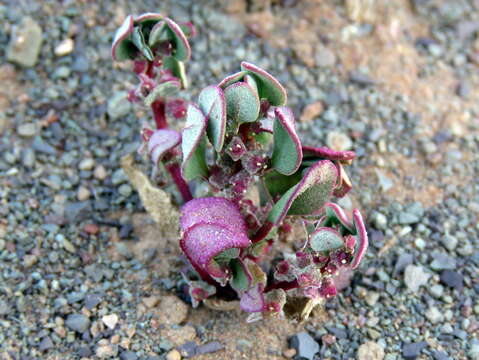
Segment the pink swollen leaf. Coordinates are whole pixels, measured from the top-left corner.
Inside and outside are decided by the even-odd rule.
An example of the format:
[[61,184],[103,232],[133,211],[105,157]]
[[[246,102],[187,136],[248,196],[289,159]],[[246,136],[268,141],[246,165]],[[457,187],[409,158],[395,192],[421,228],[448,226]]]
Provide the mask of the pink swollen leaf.
[[148,143],[148,152],[154,164],[158,165],[164,155],[169,151],[176,147],[181,141],[181,137],[180,133],[174,130],[165,129],[161,129],[153,132],[149,138]]

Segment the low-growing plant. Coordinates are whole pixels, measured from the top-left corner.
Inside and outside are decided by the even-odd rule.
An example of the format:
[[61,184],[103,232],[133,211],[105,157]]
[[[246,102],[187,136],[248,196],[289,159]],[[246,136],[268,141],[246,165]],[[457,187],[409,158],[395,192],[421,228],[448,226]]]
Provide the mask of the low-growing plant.
[[[302,303],[300,318],[306,318],[314,306],[336,295],[362,260],[368,245],[368,238],[360,211],[354,210],[350,218],[332,199],[346,196],[352,186],[344,167],[353,161],[355,153],[351,151],[335,151],[326,147],[303,146],[296,131],[294,113],[286,106],[287,94],[280,82],[268,72],[248,62],[242,62],[240,71],[200,91],[197,102],[187,104],[185,124],[181,132],[168,128],[165,110],[172,101],[175,114],[179,100],[166,100],[186,84],[182,62],[189,58],[190,50],[185,32],[171,20],[158,14],[146,14],[134,18],[130,16],[118,31],[113,44],[113,58],[134,60],[134,68],[141,83],[131,94],[130,99],[152,107],[157,129],[143,128],[142,133],[143,144],[156,168],[165,166],[183,197],[180,222],[181,232],[180,247],[191,265],[183,274],[193,306],[213,296],[226,299],[237,298],[241,309],[250,313],[249,321],[269,316],[297,311],[297,304]],[[297,252],[273,252],[274,245],[289,237],[303,243]],[[195,33],[189,24],[184,30]]]

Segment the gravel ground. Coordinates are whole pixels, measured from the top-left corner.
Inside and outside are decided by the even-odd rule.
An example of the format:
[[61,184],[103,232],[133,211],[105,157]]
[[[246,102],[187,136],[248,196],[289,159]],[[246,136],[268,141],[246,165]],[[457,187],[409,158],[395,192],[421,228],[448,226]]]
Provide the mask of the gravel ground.
[[[166,1],[158,2],[5,0],[0,7],[0,185],[0,359],[178,359],[196,354],[198,359],[400,359],[479,359],[479,183],[479,2],[475,0],[426,0],[276,1],[270,11],[262,9],[262,1]],[[193,21],[200,33],[192,42],[194,59],[187,65],[192,88],[184,96],[193,98],[203,87],[236,70],[243,59],[256,63],[276,75],[288,90],[289,102],[300,120],[298,125],[307,143],[324,143],[355,150],[360,156],[349,172],[357,188],[340,203],[345,207],[359,206],[367,214],[372,247],[349,288],[303,327],[280,320],[250,325],[244,323],[244,314],[215,312],[204,308],[192,310],[179,296],[178,277],[173,270],[178,253],[177,240],[155,228],[119,165],[120,157],[137,150],[139,124],[149,120],[146,110],[129,106],[124,94],[136,80],[123,65],[110,62],[110,48],[113,32],[127,14],[153,10],[166,13],[175,19]]]

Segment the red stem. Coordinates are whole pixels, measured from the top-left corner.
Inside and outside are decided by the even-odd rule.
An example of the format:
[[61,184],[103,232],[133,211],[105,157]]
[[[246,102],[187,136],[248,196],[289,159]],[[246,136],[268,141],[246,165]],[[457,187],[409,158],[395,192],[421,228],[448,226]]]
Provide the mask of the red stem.
[[166,119],[165,110],[165,104],[163,100],[159,99],[154,101],[151,106],[153,113],[157,129],[163,129],[168,127],[168,124]]
[[188,185],[184,179],[181,173],[181,170],[179,164],[175,163],[171,163],[173,164],[166,165],[166,167],[170,174],[178,189],[182,196],[184,201],[187,202],[191,200],[193,198]]
[[268,234],[274,225],[272,222],[268,221],[266,221],[262,226],[254,235],[251,240],[254,243],[258,242],[264,239]]
[[277,289],[282,289],[286,291],[289,290],[294,289],[299,287],[298,281],[295,279],[296,280],[288,281],[283,281],[268,285],[264,291],[265,293],[272,290]]

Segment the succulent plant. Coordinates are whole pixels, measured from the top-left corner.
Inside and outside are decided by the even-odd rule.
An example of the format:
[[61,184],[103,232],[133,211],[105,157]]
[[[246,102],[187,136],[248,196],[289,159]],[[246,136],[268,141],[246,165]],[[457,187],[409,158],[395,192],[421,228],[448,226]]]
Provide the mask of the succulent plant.
[[[291,299],[307,298],[311,307],[336,295],[352,272],[360,264],[368,245],[368,238],[360,211],[354,210],[351,218],[331,200],[345,196],[353,186],[344,168],[356,158],[353,151],[335,151],[326,147],[303,146],[297,133],[293,111],[286,106],[287,94],[280,82],[264,70],[248,62],[242,62],[240,71],[201,91],[196,102],[187,105],[185,123],[181,132],[157,124],[156,131],[145,127],[142,131],[144,146],[155,166],[165,165],[183,197],[180,222],[181,232],[180,247],[191,265],[183,274],[194,307],[209,297],[236,294],[241,309],[252,314],[249,321],[283,313]],[[189,59],[189,46],[180,26],[157,14],[147,14],[134,18],[129,16],[116,36],[112,52],[117,59],[136,60],[141,84],[134,95],[152,106],[154,114],[159,93],[164,98],[168,87],[180,87],[184,82],[177,72],[161,73],[165,57],[179,62]],[[291,232],[293,227],[300,229],[303,245],[300,251],[279,255],[271,251],[276,241]],[[150,66],[160,67],[159,80],[148,75]],[[275,256],[276,266],[266,262]],[[146,63],[146,70],[138,65],[138,61]],[[154,101],[146,100],[153,95]]]

